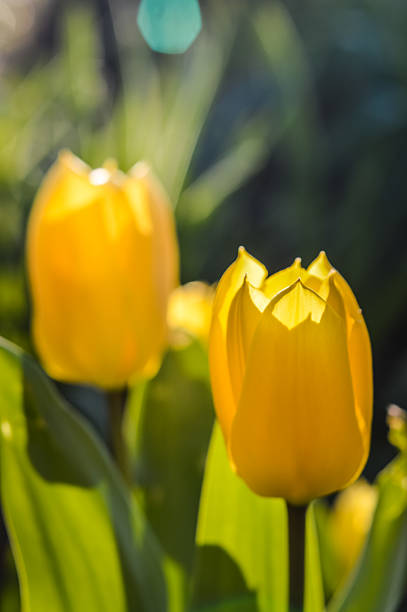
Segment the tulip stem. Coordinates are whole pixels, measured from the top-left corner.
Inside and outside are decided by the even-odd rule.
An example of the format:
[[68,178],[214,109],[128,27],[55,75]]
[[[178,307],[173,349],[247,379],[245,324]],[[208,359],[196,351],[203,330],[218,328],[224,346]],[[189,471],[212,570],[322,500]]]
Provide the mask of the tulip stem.
[[288,522],[289,552],[289,585],[290,607],[290,612],[302,612],[304,605],[304,588],[305,566],[305,531],[307,506],[294,506],[287,502]]
[[123,434],[123,419],[127,393],[127,389],[121,389],[107,392],[108,415],[109,419],[110,446],[113,457],[126,482],[130,484],[130,474],[128,453]]

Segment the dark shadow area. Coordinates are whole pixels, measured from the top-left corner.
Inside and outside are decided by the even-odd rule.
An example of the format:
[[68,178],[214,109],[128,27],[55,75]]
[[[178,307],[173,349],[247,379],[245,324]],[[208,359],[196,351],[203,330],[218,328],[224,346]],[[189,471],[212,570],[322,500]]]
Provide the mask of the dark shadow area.
[[196,553],[191,606],[193,612],[204,610],[209,606],[224,604],[227,610],[241,610],[245,612],[260,612],[256,598],[256,593],[248,588],[241,570],[234,560],[219,546],[198,546]]
[[[136,484],[143,489],[146,516],[158,537],[164,550],[190,574],[192,567],[195,544],[195,535],[204,465],[213,423],[212,399],[207,381],[190,372],[186,372],[186,367],[192,369],[193,346],[185,350],[169,352],[157,377],[147,387],[140,432],[140,445],[136,459]],[[198,356],[206,361],[206,354]]]
[[61,396],[65,398],[69,405],[75,408],[94,428],[102,439],[107,443],[109,442],[108,419],[105,393],[101,390],[94,387],[63,383],[53,380],[53,381]]
[[96,486],[102,477],[102,473],[97,469],[98,459],[98,453],[93,444],[89,442],[88,432],[78,425],[67,413],[68,407],[59,396],[51,383],[30,358],[24,357],[22,361],[23,369],[23,395],[24,409],[27,426],[27,447],[29,456],[34,467],[44,479],[53,482],[58,482],[83,487],[89,487]]

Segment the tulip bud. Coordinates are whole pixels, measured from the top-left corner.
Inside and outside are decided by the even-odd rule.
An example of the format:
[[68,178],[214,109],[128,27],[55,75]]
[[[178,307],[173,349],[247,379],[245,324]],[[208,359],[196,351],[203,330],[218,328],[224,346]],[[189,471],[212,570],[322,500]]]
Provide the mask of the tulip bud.
[[392,445],[397,447],[403,453],[407,451],[407,412],[395,404],[390,404],[387,408],[387,423],[389,427],[389,440]]
[[103,168],[92,170],[69,152],[63,152],[46,176],[35,200],[29,220],[27,240],[27,261],[33,308],[33,336],[42,363],[52,377],[67,382],[94,384],[107,389],[122,387],[132,377],[140,375],[158,362],[168,336],[166,317],[168,298],[178,281],[178,250],[172,213],[167,198],[146,163],[137,163],[126,176],[108,161]]
[[232,466],[254,492],[262,496],[281,497],[293,504],[299,505],[347,486],[357,478],[364,466],[369,452],[372,411],[372,364],[369,337],[359,306],[348,284],[332,266],[323,252],[307,269],[302,268],[299,258],[291,266],[267,278],[267,269],[240,247],[238,258],[224,274],[218,285],[214,303],[209,345],[210,372],[216,412],[223,432]]
[[374,511],[376,507],[378,495],[376,487],[361,479],[348,488],[337,496],[330,517],[330,525],[334,549],[338,562],[342,581],[347,577],[357,561],[371,525]]
[[208,341],[214,295],[214,289],[206,283],[199,281],[194,281],[176,288],[170,296],[168,312],[168,321],[170,329],[172,333],[172,345],[180,347],[189,344],[192,338],[198,338],[205,346]]

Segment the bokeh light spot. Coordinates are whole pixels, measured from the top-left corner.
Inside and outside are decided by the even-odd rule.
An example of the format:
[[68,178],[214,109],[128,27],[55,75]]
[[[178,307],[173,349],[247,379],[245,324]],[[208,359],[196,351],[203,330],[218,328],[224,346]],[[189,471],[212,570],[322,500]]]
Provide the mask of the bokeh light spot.
[[12,429],[10,423],[7,421],[2,421],[1,426],[0,425],[1,432],[4,438],[9,439],[11,439],[12,435]]
[[141,0],[138,16],[138,24],[145,40],[154,51],[165,53],[184,53],[199,34],[201,27],[201,15],[198,0]]

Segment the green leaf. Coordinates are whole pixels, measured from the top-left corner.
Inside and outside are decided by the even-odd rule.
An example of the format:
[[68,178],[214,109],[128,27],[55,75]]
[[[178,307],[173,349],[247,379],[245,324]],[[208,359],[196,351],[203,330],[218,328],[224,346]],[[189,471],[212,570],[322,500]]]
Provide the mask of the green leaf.
[[315,502],[314,507],[314,511],[319,548],[321,565],[321,571],[324,585],[325,597],[329,600],[338,587],[343,577],[343,568],[341,563],[332,537],[331,508],[323,498]]
[[[285,503],[280,499],[266,499],[255,495],[231,470],[220,428],[216,425],[213,433],[208,456],[201,500],[197,535],[198,557],[193,600],[194,609],[216,611],[239,610],[265,612],[284,612],[288,605],[288,576],[287,521]],[[306,611],[318,612],[323,609],[323,594],[313,513],[311,508],[307,517],[306,590]]]
[[124,430],[133,467],[137,497],[142,502],[146,516],[154,530],[166,555],[165,566],[168,589],[168,612],[178,612],[185,609],[188,592],[188,584],[192,570],[195,545],[195,534],[205,459],[213,421],[213,412],[209,381],[207,353],[201,342],[195,341],[185,347],[169,351],[165,357],[159,373],[153,380],[135,387],[132,391],[126,407]]
[[363,552],[357,565],[344,588],[337,593],[329,607],[329,612],[359,612],[364,609],[373,612],[391,612],[397,609],[405,591],[405,580],[407,572],[407,429],[401,421],[397,426],[398,432],[391,432],[391,439],[397,439],[398,445],[404,449],[377,477],[379,493],[378,501],[372,524]]
[[[195,534],[205,459],[213,421],[213,412],[208,377],[207,353],[199,342],[193,342],[188,347],[169,351],[157,376],[144,387],[134,390],[128,403],[125,424],[125,431],[134,464],[137,493],[142,497],[145,513],[160,541],[162,548],[168,556],[167,565],[170,569],[169,582],[174,599],[182,600],[186,595],[186,585],[192,570],[195,545]],[[171,604],[171,610],[181,608],[175,605]]]
[[81,419],[73,414],[59,396],[53,386],[32,359],[5,341],[0,339],[0,437],[1,501],[19,577],[23,612],[30,612],[82,610],[88,612],[140,610],[155,612],[166,610],[166,593],[158,545],[137,505],[131,503],[121,479],[102,446]]

